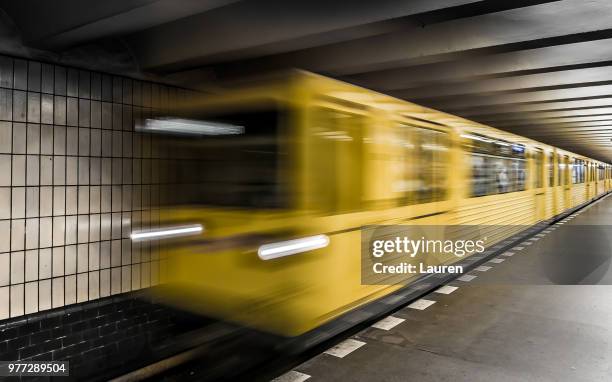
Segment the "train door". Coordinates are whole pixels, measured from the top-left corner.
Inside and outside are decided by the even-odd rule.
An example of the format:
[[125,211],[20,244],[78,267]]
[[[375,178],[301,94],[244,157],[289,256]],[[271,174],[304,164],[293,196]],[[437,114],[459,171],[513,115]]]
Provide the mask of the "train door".
[[360,286],[360,223],[356,223],[355,215],[362,210],[362,199],[364,182],[363,175],[363,134],[366,127],[371,125],[368,114],[357,109],[335,104],[330,102],[310,109],[312,124],[309,128],[309,132],[308,187],[309,207],[319,215],[317,226],[324,232],[334,232],[330,236],[330,245],[326,248],[327,256],[321,256],[316,267],[316,288],[330,288],[326,298],[317,308],[323,313],[335,310],[355,300],[355,285]]
[[601,165],[599,165],[598,175],[600,180],[599,183],[599,193],[601,194],[605,193],[606,187],[606,170],[605,166]]
[[598,173],[598,168],[597,164],[593,162],[591,165],[592,181],[592,193],[591,197],[594,198],[598,193],[599,186]]
[[586,197],[586,201],[590,200],[592,196],[593,189],[594,187],[592,183],[592,166],[590,162],[586,161],[585,164],[586,173],[585,177]]
[[554,151],[549,153],[547,166],[548,172],[548,178],[547,185],[548,195],[547,199],[550,200],[550,214],[555,216],[558,212],[557,188],[555,186],[555,174],[557,171],[557,156]]
[[597,194],[598,187],[597,170],[598,172],[597,167],[595,163],[591,161],[590,166],[591,186],[590,198],[594,198]]
[[594,198],[598,193],[599,187],[598,172],[598,168],[596,163],[592,163],[592,171],[591,169],[592,175],[592,197]]
[[535,194],[535,198],[536,220],[540,221],[545,219],[546,202],[544,182],[544,154],[543,150],[538,148],[534,153],[534,159],[533,163],[534,169],[533,185]]
[[597,164],[594,164],[595,178],[597,187],[596,188],[595,196],[599,195],[602,191],[602,183],[603,179],[601,175],[601,165]]
[[597,167],[594,162],[589,162],[589,183],[590,187],[589,189],[588,200],[594,198],[596,194],[597,196]]
[[562,159],[562,163],[560,165],[561,179],[561,185],[563,205],[563,210],[571,208],[571,193],[570,170],[570,161],[569,156],[565,155]]
[[603,165],[599,164],[597,166],[597,181],[598,179],[597,185],[598,183],[597,195],[599,195],[605,192],[605,168]]
[[594,162],[592,163],[591,164],[591,179],[592,183],[591,194],[591,198],[593,198],[597,195],[598,191],[598,170],[597,166]]

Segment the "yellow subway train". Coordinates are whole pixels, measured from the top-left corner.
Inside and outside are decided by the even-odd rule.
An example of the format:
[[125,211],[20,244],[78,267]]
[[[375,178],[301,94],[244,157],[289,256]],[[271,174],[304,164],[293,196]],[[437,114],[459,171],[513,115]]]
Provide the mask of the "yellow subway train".
[[295,336],[315,328],[352,309],[397,290],[401,285],[363,285],[361,281],[361,227],[391,224],[529,226],[612,190],[612,166],[542,143],[352,85],[298,70],[286,76],[237,86],[217,94],[190,101],[162,114],[143,116],[138,128],[153,135],[159,161],[160,197],[163,206],[153,227],[133,234],[132,239],[160,241],[167,260],[166,281],[158,293],[172,305],[286,336]]

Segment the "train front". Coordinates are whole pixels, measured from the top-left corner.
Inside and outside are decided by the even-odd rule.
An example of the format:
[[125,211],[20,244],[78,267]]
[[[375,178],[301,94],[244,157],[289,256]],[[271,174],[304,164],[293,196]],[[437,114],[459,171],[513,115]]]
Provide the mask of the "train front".
[[304,272],[316,275],[316,269],[309,270],[308,258],[280,258],[288,254],[319,250],[327,245],[327,237],[313,233],[301,223],[308,220],[295,207],[297,191],[292,176],[299,148],[289,128],[292,124],[290,115],[273,102],[256,102],[248,105],[193,108],[175,113],[144,116],[137,126],[140,132],[151,139],[154,162],[152,178],[159,182],[159,213],[152,212],[150,221],[143,221],[142,226],[132,231],[131,239],[141,245],[158,245],[163,256],[165,282],[156,291],[157,295],[170,304],[181,308],[286,335],[298,334],[314,325],[308,314],[317,314],[305,298],[310,282],[304,279]]

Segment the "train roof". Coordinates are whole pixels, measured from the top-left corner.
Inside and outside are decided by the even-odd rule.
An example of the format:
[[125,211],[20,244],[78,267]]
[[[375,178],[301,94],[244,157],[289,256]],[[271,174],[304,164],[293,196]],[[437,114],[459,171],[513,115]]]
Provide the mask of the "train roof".
[[[279,72],[233,82],[220,89],[218,93],[228,95],[240,93],[246,89],[252,89],[253,93],[261,94],[287,91],[295,93],[303,92],[362,105],[391,112],[416,121],[427,122],[436,125],[450,128],[460,133],[474,133],[531,147],[536,147],[549,151],[554,148],[561,154],[583,159],[602,164],[607,164],[595,159],[559,148],[555,146],[486,125],[464,118],[423,106],[369,89],[314,73],[298,69],[293,69],[288,71]],[[201,98],[202,101],[214,99],[217,95],[206,95]]]
[[306,80],[324,87],[325,91],[332,91],[326,95],[363,104],[369,107],[389,110],[411,118],[433,122],[437,125],[446,126],[461,132],[467,132],[491,136],[495,138],[549,150],[554,148],[563,155],[569,155],[581,159],[587,159],[593,162],[604,164],[604,162],[526,137],[499,129],[444,112],[423,106],[366,88],[306,71],[296,70],[294,75],[305,78]]

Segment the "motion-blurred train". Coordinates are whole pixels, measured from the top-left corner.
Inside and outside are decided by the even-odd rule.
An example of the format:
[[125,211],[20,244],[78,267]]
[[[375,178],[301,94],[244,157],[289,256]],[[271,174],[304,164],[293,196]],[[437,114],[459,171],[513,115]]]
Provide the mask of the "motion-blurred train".
[[290,337],[304,333],[357,307],[399,289],[400,285],[365,285],[361,284],[360,237],[361,227],[383,224],[529,226],[612,190],[612,167],[607,164],[526,138],[345,83],[298,70],[282,78],[252,83],[189,102],[170,111],[144,116],[138,128],[155,136],[159,159],[162,208],[158,227],[133,234],[133,240],[163,240],[168,259],[168,276],[162,294],[175,305]]

